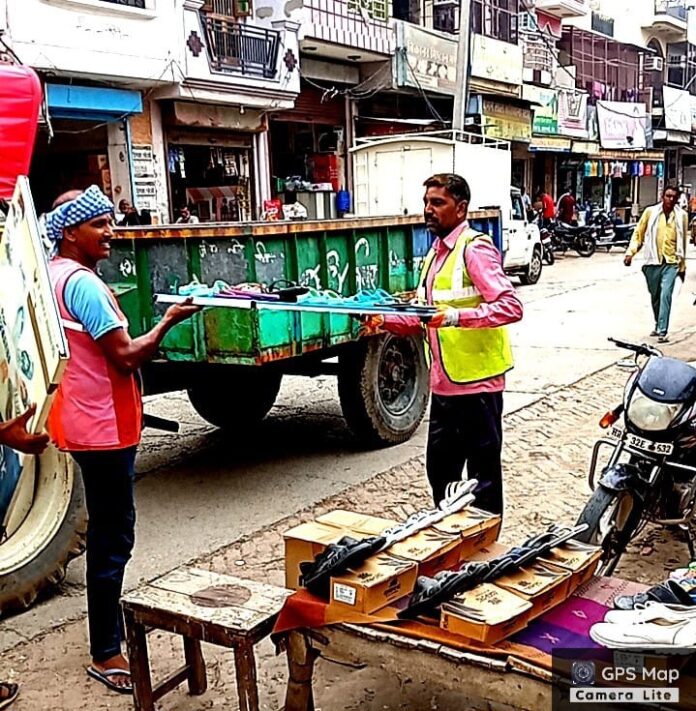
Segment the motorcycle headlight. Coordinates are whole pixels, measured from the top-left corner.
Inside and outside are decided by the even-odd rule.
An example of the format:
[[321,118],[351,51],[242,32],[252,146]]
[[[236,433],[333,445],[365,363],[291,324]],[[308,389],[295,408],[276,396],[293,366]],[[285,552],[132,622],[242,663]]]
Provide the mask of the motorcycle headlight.
[[627,411],[627,417],[635,426],[644,431],[662,431],[668,429],[679,413],[682,406],[678,404],[674,404],[662,403],[651,400],[640,391],[636,389],[630,402]]

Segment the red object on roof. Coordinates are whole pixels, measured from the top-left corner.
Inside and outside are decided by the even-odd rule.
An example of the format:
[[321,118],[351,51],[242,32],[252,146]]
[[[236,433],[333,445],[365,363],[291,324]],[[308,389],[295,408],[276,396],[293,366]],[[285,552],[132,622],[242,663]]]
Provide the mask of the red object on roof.
[[40,80],[36,74],[30,67],[0,63],[0,198],[10,199],[13,194],[17,177],[28,173],[35,141],[42,95]]

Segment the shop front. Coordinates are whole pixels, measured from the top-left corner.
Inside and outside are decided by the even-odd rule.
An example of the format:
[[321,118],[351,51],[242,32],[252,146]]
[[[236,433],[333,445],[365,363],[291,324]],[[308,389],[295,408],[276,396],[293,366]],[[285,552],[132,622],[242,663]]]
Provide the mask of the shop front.
[[169,181],[171,218],[174,222],[185,205],[201,222],[238,221],[250,221],[258,216],[257,201],[258,145],[257,136],[266,128],[262,112],[240,107],[205,105],[174,101],[163,107],[163,119],[166,130],[166,150]]
[[46,83],[44,87],[47,109],[47,117],[37,137],[30,173],[33,196],[39,213],[48,210],[56,197],[63,192],[73,189],[84,189],[95,183],[116,203],[125,198],[130,200],[133,190],[131,174],[131,144],[128,117],[143,112],[141,92],[126,90]]
[[270,145],[272,188],[273,196],[285,204],[300,203],[307,211],[307,217],[317,219],[336,217],[335,199],[338,191],[346,188],[348,183],[346,167],[346,98],[341,92],[332,96],[304,82],[293,109],[271,113],[270,118]]

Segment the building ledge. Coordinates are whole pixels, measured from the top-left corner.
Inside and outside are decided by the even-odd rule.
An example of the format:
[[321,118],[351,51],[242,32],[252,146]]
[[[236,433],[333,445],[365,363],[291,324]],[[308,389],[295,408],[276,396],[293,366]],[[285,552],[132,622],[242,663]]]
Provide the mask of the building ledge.
[[41,0],[45,3],[53,6],[64,7],[68,9],[73,9],[77,6],[85,10],[89,9],[95,11],[95,13],[106,15],[127,16],[139,19],[147,20],[155,18],[157,15],[156,9],[146,8],[139,8],[107,2],[100,0]]

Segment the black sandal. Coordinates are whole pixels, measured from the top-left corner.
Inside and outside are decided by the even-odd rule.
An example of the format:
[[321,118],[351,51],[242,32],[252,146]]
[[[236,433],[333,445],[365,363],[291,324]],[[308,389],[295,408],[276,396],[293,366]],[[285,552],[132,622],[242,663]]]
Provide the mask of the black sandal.
[[359,565],[372,555],[378,552],[384,545],[386,539],[382,536],[375,536],[360,540],[345,536],[336,543],[330,545],[311,562],[307,561],[300,563],[301,583],[313,594],[325,598],[329,598],[330,588],[330,578],[345,572],[350,568]]
[[14,683],[4,682],[0,682],[0,709],[4,709],[6,708],[15,701],[19,694],[19,685]]

